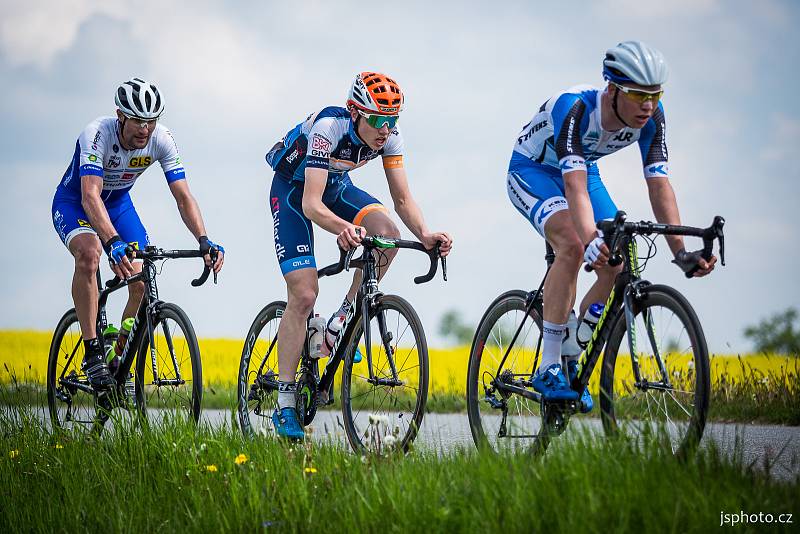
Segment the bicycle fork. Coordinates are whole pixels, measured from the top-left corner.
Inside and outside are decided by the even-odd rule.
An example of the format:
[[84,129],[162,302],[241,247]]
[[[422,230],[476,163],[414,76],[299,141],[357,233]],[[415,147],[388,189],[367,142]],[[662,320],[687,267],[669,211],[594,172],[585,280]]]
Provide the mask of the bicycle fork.
[[655,328],[651,311],[644,307],[641,312],[643,318],[648,341],[652,350],[652,355],[658,366],[662,379],[660,383],[643,381],[640,368],[637,347],[637,339],[635,318],[633,310],[634,303],[639,302],[643,299],[643,291],[650,283],[643,280],[637,280],[628,286],[624,294],[624,311],[626,323],[627,340],[632,362],[632,368],[635,379],[635,385],[643,390],[650,389],[672,389],[666,368],[656,341]]

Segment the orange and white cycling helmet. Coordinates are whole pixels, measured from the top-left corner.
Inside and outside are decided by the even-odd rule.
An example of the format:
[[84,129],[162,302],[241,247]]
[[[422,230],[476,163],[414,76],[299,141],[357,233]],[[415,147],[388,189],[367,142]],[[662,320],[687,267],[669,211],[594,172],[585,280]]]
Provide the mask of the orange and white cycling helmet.
[[396,81],[382,73],[370,72],[362,72],[356,76],[349,93],[347,101],[347,107],[353,106],[363,113],[368,114],[389,115],[398,116],[403,107],[403,94]]

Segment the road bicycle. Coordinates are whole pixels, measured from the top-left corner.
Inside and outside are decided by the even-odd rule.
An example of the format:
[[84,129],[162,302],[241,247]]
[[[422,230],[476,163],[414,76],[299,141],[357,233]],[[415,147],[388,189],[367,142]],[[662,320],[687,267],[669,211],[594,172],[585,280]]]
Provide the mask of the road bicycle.
[[[653,235],[677,235],[701,237],[704,243],[702,257],[711,259],[714,241],[718,239],[721,261],[724,266],[724,218],[717,216],[708,228],[626,221],[626,213],[619,211],[613,221],[597,222],[611,253],[610,265],[623,264],[601,316],[579,361],[577,374],[569,385],[580,393],[587,385],[597,395],[596,382],[589,382],[595,367],[603,353],[603,363],[599,380],[600,419],[606,435],[623,435],[639,439],[654,435],[664,439],[675,454],[682,454],[698,443],[703,434],[709,405],[710,385],[708,350],[701,324],[689,302],[676,290],[666,285],[654,284],[642,278],[642,271],[656,251]],[[548,243],[546,258],[548,266],[543,280],[536,291],[513,290],[502,294],[490,305],[480,322],[471,347],[467,383],[468,417],[473,438],[478,448],[496,451],[507,449],[544,452],[553,437],[564,432],[570,418],[580,409],[580,401],[547,401],[532,389],[531,375],[538,366],[542,341],[543,285],[555,258],[554,252]],[[648,254],[639,258],[637,237],[647,242]]]
[[[439,245],[429,251],[419,242],[376,236],[367,236],[362,239],[363,252],[360,258],[353,259],[356,249],[341,252],[339,262],[317,270],[318,277],[332,276],[352,268],[361,269],[363,274],[358,294],[333,345],[328,361],[321,376],[319,360],[310,357],[308,332],[297,375],[297,410],[303,425],[310,425],[320,407],[334,404],[334,378],[341,364],[341,405],[344,431],[354,451],[363,452],[378,449],[393,441],[398,449],[408,450],[422,423],[428,391],[429,373],[427,344],[423,326],[412,306],[400,296],[380,293],[378,286],[378,270],[385,265],[385,251],[391,249],[411,249],[426,253],[431,261],[428,273],[413,279],[418,284],[429,282],[435,275],[441,259],[443,277],[446,281],[446,261],[439,253]],[[246,436],[273,432],[271,416],[277,405],[278,378],[277,331],[287,302],[275,300],[258,313],[247,334],[238,373],[238,415],[240,426]],[[363,355],[360,363],[353,363],[357,350]],[[375,432],[376,425],[382,427],[379,433]],[[384,438],[391,434],[390,442]]]
[[[182,258],[203,258],[203,253],[198,250],[169,250],[148,246],[143,251],[129,247],[126,252],[130,258],[143,260],[142,271],[122,281],[117,276],[103,286],[98,269],[97,276],[99,293],[96,329],[102,345],[106,348],[116,342],[116,335],[112,337],[102,335],[107,326],[106,304],[110,294],[138,281],[143,281],[146,289],[124,346],[119,365],[113,374],[117,387],[104,391],[96,391],[81,368],[84,352],[84,344],[75,309],[67,310],[55,329],[50,348],[47,372],[47,393],[50,418],[54,427],[101,431],[115,408],[136,409],[140,415],[174,414],[196,422],[200,417],[202,394],[202,370],[199,347],[193,327],[186,313],[177,305],[160,301],[156,281],[159,272],[155,261]],[[201,276],[190,283],[198,288],[205,283],[211,271],[206,265]],[[216,258],[217,250],[211,249],[212,261]]]

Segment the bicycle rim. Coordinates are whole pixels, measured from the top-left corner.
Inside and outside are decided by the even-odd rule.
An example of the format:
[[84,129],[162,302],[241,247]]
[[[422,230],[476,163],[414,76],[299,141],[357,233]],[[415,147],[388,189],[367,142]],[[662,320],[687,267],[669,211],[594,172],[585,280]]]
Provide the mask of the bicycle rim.
[[[471,349],[467,381],[467,408],[471,431],[477,448],[498,452],[535,449],[540,442],[541,412],[539,403],[516,394],[505,393],[492,385],[496,378],[504,376],[504,381],[512,380],[516,382],[529,380],[534,365],[541,328],[540,308],[535,305],[528,316],[526,301],[527,293],[520,291],[511,291],[502,295],[492,303],[479,324]],[[523,326],[512,347],[511,341],[524,320]],[[500,367],[506,352],[508,356]]]
[[[380,452],[387,449],[407,450],[417,434],[422,423],[427,396],[429,375],[427,345],[422,325],[416,313],[409,303],[399,296],[387,295],[381,297],[369,319],[373,380],[370,376],[362,322],[357,324],[352,334],[345,356],[342,383],[343,414],[345,430],[351,446],[358,452]],[[354,364],[353,359],[356,349],[363,353],[362,362]],[[382,333],[379,321],[381,314],[385,320],[385,332]]]
[[[200,416],[202,393],[202,372],[199,348],[193,328],[187,316],[178,306],[171,304],[164,304],[159,311],[153,329],[154,333],[152,343],[147,332],[143,332],[138,353],[135,389],[138,407],[150,422],[187,421],[197,422]],[[155,351],[155,370],[153,366],[153,353],[151,349]]]
[[286,306],[286,302],[273,302],[260,311],[250,328],[247,335],[241,357],[237,385],[238,417],[241,430],[247,436],[272,433],[274,429],[271,420],[271,416],[277,406],[278,357],[277,334],[283,312]]
[[680,453],[697,444],[702,436],[707,415],[710,387],[708,352],[702,328],[691,306],[680,293],[666,286],[649,286],[644,298],[634,305],[634,320],[632,328],[636,361],[640,370],[640,382],[635,380],[624,315],[619,319],[609,341],[604,359],[601,380],[601,409],[604,428],[608,434],[626,436],[637,441],[652,439],[659,440],[674,453]]

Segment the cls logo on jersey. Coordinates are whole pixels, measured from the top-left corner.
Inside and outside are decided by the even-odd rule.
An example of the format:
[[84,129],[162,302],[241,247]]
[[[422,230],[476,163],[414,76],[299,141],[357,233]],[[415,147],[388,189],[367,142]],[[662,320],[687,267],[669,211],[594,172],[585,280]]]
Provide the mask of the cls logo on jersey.
[[146,167],[150,165],[153,159],[149,156],[139,156],[137,157],[132,157],[129,162],[129,166],[135,168]]
[[91,224],[85,220],[81,219],[78,219],[77,221],[80,227],[92,228]]

